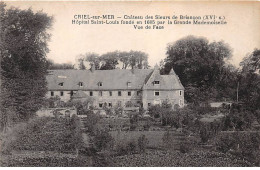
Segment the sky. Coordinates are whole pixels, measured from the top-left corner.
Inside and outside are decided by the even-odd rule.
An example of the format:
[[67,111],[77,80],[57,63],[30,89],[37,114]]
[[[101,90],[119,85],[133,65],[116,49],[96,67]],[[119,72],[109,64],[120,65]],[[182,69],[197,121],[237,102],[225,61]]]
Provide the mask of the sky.
[[[237,66],[245,55],[252,52],[256,48],[260,48],[260,6],[259,2],[52,2],[44,1],[40,2],[32,1],[34,2],[23,1],[17,2],[6,2],[8,7],[13,6],[22,9],[27,9],[31,7],[33,11],[37,11],[41,10],[54,18],[53,28],[48,31],[53,35],[49,44],[50,51],[47,55],[48,58],[58,63],[75,63],[75,59],[78,55],[93,52],[100,54],[116,50],[123,51],[128,51],[133,50],[146,52],[149,56],[149,63],[152,67],[166,57],[166,50],[167,44],[189,35],[200,36],[206,37],[210,42],[222,40],[230,45],[233,51],[231,63]],[[225,16],[226,25],[165,25],[164,29],[158,30],[154,29],[146,30],[148,29],[137,30],[131,25],[73,25],[72,22],[74,15],[89,15],[93,16],[109,14],[122,17],[125,15],[133,15],[140,16],[153,15],[169,16],[178,15],[199,16],[210,15]]]

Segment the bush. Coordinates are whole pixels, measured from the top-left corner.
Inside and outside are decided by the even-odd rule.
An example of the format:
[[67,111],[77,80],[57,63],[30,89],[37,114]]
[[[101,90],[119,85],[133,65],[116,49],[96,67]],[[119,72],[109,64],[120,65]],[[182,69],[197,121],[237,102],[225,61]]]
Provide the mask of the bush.
[[94,148],[98,151],[111,150],[113,149],[114,141],[113,137],[107,132],[109,131],[102,130],[98,130],[94,136],[93,139]]
[[259,159],[257,155],[259,155],[260,151],[259,150],[260,144],[259,146],[260,141],[260,137],[259,133],[255,133],[233,132],[222,133],[220,134],[216,137],[216,149],[220,151],[226,153],[226,152],[230,152],[238,156],[253,162],[255,163],[259,162]]
[[191,146],[187,143],[181,143],[180,146],[180,152],[182,153],[186,153],[190,152],[191,148]]
[[79,148],[82,141],[78,119],[72,117],[72,121],[68,122],[64,119],[61,119],[54,121],[54,119],[49,117],[43,117],[41,118],[37,118],[30,120],[26,123],[21,123],[16,125],[13,129],[8,132],[3,139],[2,149],[4,153],[12,152],[10,151],[15,150],[21,150],[42,151],[51,151],[70,152],[74,152],[76,148]]
[[115,150],[118,155],[126,155],[136,153],[138,148],[137,145],[136,141],[132,140],[133,141],[120,141],[115,145],[115,147],[116,145]]
[[135,141],[131,140],[133,141],[128,142],[127,145],[127,149],[128,153],[135,153],[137,149],[137,145]]
[[208,140],[209,140],[211,136],[211,132],[208,130],[207,126],[202,126],[200,130],[200,131],[199,135],[200,133],[201,142],[204,143],[208,142]]
[[173,137],[170,133],[169,131],[166,131],[163,136],[162,140],[164,145],[166,149],[173,149],[174,148],[173,141],[174,143],[174,138]]
[[138,143],[139,151],[140,153],[144,153],[146,150],[147,146],[149,143],[148,139],[144,136],[146,135],[143,135],[138,138]]
[[100,120],[101,118],[99,114],[97,114],[91,113],[93,114],[89,114],[87,118],[84,123],[84,124],[87,129],[87,131],[91,133],[92,136],[95,132],[94,133],[96,125]]

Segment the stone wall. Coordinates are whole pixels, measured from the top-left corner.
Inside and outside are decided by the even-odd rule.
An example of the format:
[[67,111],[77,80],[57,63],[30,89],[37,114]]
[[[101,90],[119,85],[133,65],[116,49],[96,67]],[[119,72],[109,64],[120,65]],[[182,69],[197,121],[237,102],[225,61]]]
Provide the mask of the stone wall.
[[[137,90],[121,90],[121,95],[122,96],[118,96],[118,92],[119,90],[115,91],[102,91],[102,95],[101,97],[100,91],[92,91],[93,95],[94,96],[90,96],[90,91],[84,91],[87,95],[94,98],[94,102],[93,104],[95,107],[100,108],[104,106],[105,103],[109,108],[109,104],[111,104],[113,108],[114,107],[120,105],[124,108],[126,104],[129,100],[130,101],[134,104],[143,102],[143,105],[144,109],[148,109],[148,105],[160,104],[165,100],[169,100],[170,102],[173,106],[177,104],[181,107],[185,106],[184,105],[184,91],[182,90],[149,90],[139,91],[139,95],[137,95]],[[63,91],[63,96],[61,96],[61,91],[52,91],[54,95],[53,97],[57,95],[62,99],[60,100],[67,102],[71,97],[71,91]],[[49,91],[48,92],[46,96],[46,97],[50,98],[51,96],[51,91]],[[159,96],[155,96],[155,92],[159,92]],[[128,92],[131,92],[131,96],[128,95]],[[110,96],[110,92],[112,92],[112,96]],[[76,92],[75,90],[74,93]]]
[[[172,105],[173,106],[177,104],[181,107],[184,107],[184,91],[182,90],[172,90],[174,91],[166,90],[144,90],[143,92],[143,96],[142,100],[144,109],[147,109],[149,105],[161,104],[164,100],[168,100]],[[159,96],[157,96],[156,97],[155,92],[159,92]]]
[[[70,101],[71,95],[71,91],[65,90],[66,91],[59,90],[61,91],[48,91],[46,95],[47,98],[58,96],[60,97],[62,101],[67,102],[69,99]],[[53,96],[51,96],[51,92],[53,92]],[[63,92],[63,96],[61,96],[61,92]]]
[[[114,107],[120,105],[123,107],[124,107],[127,102],[130,101],[133,103],[141,102],[141,92],[138,97],[137,92],[137,90],[120,90],[116,91],[102,91],[102,96],[100,96],[100,91],[93,91],[92,90],[93,94],[94,99],[95,97],[94,106],[99,107],[100,105],[98,104],[107,104],[107,106],[111,103],[113,108]],[[90,91],[83,91],[88,95],[90,95]],[[121,96],[118,95],[118,92],[121,91]],[[129,97],[128,92],[131,92],[131,94]],[[110,96],[110,92],[112,92],[112,96]]]

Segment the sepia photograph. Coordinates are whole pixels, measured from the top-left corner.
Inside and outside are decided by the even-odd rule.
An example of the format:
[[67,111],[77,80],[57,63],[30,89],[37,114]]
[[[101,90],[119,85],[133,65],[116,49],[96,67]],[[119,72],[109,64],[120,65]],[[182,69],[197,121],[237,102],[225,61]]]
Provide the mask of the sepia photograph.
[[30,1],[0,0],[0,167],[260,167],[260,1],[108,1],[71,1],[67,0],[47,1]]

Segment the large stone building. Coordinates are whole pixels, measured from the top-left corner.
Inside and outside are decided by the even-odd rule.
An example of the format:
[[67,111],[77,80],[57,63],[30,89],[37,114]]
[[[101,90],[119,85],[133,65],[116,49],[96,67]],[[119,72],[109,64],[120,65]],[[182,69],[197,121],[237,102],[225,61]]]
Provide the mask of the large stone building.
[[153,69],[125,69],[103,70],[50,70],[47,77],[48,89],[47,97],[59,96],[64,102],[74,98],[88,99],[92,99],[94,107],[101,108],[105,105],[108,107],[120,106],[125,107],[130,102],[133,104],[138,104],[146,110],[150,105],[161,104],[165,99],[175,107],[184,107],[184,89],[178,77],[175,73],[173,69],[170,71],[169,75],[160,75],[158,65]]

